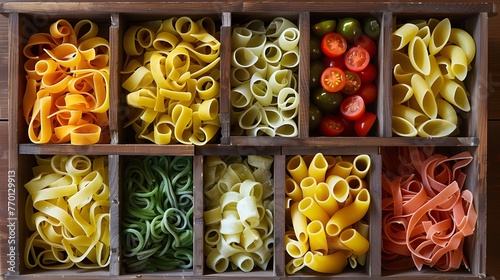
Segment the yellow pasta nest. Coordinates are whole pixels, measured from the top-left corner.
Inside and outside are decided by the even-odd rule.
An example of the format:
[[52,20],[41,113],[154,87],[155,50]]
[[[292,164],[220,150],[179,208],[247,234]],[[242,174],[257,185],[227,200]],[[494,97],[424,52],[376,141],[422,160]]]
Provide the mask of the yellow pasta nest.
[[77,155],[72,156],[57,155],[49,158],[36,157],[37,165],[33,169],[33,178],[24,186],[28,192],[25,216],[28,229],[33,232],[27,240],[24,255],[24,262],[27,268],[33,268],[37,266],[46,269],[67,269],[76,265],[81,268],[98,268],[108,266],[110,259],[109,193],[107,157],[98,157],[92,160],[86,156]]
[[122,71],[123,82],[122,86],[127,92],[126,100],[131,109],[129,120],[125,126],[131,126],[135,132],[137,142],[148,141],[158,144],[171,144],[176,143],[200,145],[204,145],[214,138],[220,128],[219,103],[219,85],[220,71],[218,67],[220,59],[220,44],[213,20],[207,17],[194,21],[188,17],[174,17],[161,21],[153,21],[131,26],[124,35],[123,45],[126,55],[126,62]]

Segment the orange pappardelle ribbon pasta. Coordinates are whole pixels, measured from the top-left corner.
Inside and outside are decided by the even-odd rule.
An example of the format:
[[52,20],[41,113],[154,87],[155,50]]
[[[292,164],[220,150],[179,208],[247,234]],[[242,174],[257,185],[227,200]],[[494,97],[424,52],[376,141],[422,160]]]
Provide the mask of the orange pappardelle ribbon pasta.
[[27,226],[31,234],[27,239],[24,254],[24,264],[29,269],[37,267],[45,269],[67,269],[75,266],[88,269],[99,268],[108,266],[110,259],[109,190],[108,181],[108,168],[107,157],[97,157],[92,159],[82,155],[69,156],[63,155],[57,155],[47,158],[36,156],[37,165],[32,169],[34,177],[24,186],[28,193],[25,208],[25,217]]
[[354,269],[358,264],[364,266],[369,248],[369,226],[363,219],[368,211],[370,203],[370,194],[367,188],[368,184],[365,180],[371,166],[371,158],[367,155],[359,155],[354,157],[328,156],[319,153],[315,155],[293,156],[287,160],[287,175],[285,181],[286,205],[286,220],[285,247],[287,254],[286,274],[294,274],[306,267],[321,273],[341,273],[348,264]]
[[383,242],[382,265],[387,270],[398,270],[416,267],[419,271],[425,266],[434,267],[441,271],[452,271],[458,269],[462,264],[469,268],[463,253],[463,246],[465,237],[473,234],[478,216],[473,205],[473,196],[471,191],[463,188],[465,181],[466,175],[461,169],[469,164],[473,158],[469,152],[462,152],[449,157],[435,152],[433,148],[403,147],[391,150],[384,150],[383,158],[382,195],[382,238]]
[[37,33],[31,36],[23,50],[23,54],[27,59],[24,65],[27,81],[26,88],[22,103],[24,117],[28,127],[28,137],[35,144],[54,143],[70,143],[76,145],[87,145],[102,142],[109,142],[109,121],[107,112],[109,108],[109,42],[104,38],[98,36],[98,25],[88,20],[81,20],[73,26],[66,20],[62,19],[51,24],[49,33]]
[[204,145],[214,138],[220,127],[219,104],[218,100],[220,71],[218,67],[220,59],[220,45],[214,22],[211,18],[205,17],[195,21],[188,17],[173,17],[165,20],[151,21],[131,26],[125,33],[123,42],[126,55],[126,60],[122,74],[123,81],[122,86],[127,92],[126,101],[130,108],[129,120],[124,126],[131,126],[136,134],[136,141],[140,142],[145,140],[159,144],[171,144],[176,143],[200,145]]

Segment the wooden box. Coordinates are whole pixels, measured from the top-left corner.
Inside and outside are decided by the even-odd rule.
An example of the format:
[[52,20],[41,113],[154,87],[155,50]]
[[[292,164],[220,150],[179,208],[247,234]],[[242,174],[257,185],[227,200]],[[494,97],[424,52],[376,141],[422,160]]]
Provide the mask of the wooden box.
[[[15,263],[9,267],[8,278],[23,279],[38,277],[49,279],[68,277],[77,279],[176,278],[200,279],[245,277],[264,278],[387,278],[412,279],[425,277],[470,279],[486,277],[486,169],[487,125],[488,15],[495,13],[495,5],[490,3],[459,4],[364,2],[354,6],[349,2],[301,1],[286,2],[280,1],[255,2],[251,1],[167,2],[7,2],[0,4],[0,9],[9,19],[9,170],[13,171],[16,187],[16,210]],[[220,43],[220,91],[218,96],[220,128],[213,140],[204,145],[137,143],[130,128],[125,128],[128,110],[121,71],[125,66],[126,56],[122,46],[126,30],[135,23],[165,19],[174,17],[187,16],[197,19],[208,17],[214,21]],[[470,270],[463,269],[453,272],[440,272],[435,269],[409,270],[389,272],[382,269],[382,185],[384,153],[398,147],[431,148],[451,154],[468,151],[474,158],[465,171],[467,175],[466,187],[474,196],[473,204],[478,214],[474,234],[466,238],[464,249]],[[319,152],[330,155],[349,155],[368,154],[373,162],[369,177],[372,202],[368,217],[370,228],[370,250],[366,266],[361,269],[329,275],[301,272],[296,275],[287,275],[285,268],[284,234],[286,157],[294,155],[311,155]],[[99,143],[90,145],[53,144],[33,144],[30,140],[23,110],[23,98],[26,87],[23,49],[30,36],[39,32],[47,32],[48,25],[59,19],[66,19],[73,24],[85,18],[96,22],[101,36],[109,40],[109,109],[106,113],[109,119],[108,138]],[[24,252],[27,239],[31,234],[25,221],[25,204],[28,194],[24,186],[33,176],[32,169],[36,164],[36,156],[46,157],[50,155],[85,155],[90,157],[105,156],[108,162],[109,186],[110,259],[109,266],[91,271],[75,268],[65,270],[29,269],[24,264]],[[476,45],[476,53],[464,84],[471,106],[470,112],[460,114],[461,122],[459,135],[438,138],[422,137],[405,138],[394,135],[392,130],[393,40],[392,35],[397,25],[408,21],[425,20],[449,18],[453,26],[464,29],[472,36]],[[123,210],[128,204],[123,200],[124,168],[130,156],[191,156],[193,160],[194,219],[193,226],[194,263],[192,269],[143,273],[127,273],[124,268],[121,244]],[[203,251],[204,221],[203,168],[206,157],[212,155],[269,155],[273,157],[274,211],[274,256],[267,270],[215,273],[206,267]],[[378,73],[375,82],[379,95],[372,107],[377,117],[374,128],[367,137],[316,137],[309,133],[310,76],[310,26],[320,20],[330,18],[338,19],[347,16],[359,17],[374,16],[380,24],[380,37],[377,42],[378,52],[375,63]],[[295,68],[300,103],[296,118],[297,135],[293,137],[245,136],[232,134],[231,97],[231,36],[235,27],[251,20],[258,19],[268,23],[275,17],[283,17],[293,22],[300,32],[298,51],[300,62]]]

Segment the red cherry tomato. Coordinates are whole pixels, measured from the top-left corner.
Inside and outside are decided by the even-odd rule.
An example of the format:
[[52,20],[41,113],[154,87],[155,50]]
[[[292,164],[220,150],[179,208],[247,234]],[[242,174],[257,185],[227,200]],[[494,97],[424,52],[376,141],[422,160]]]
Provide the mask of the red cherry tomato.
[[360,97],[361,96],[365,103],[365,105],[369,105],[375,101],[378,95],[378,90],[376,85],[372,83],[367,83],[369,84],[362,84],[357,93]]
[[352,47],[345,53],[344,60],[345,58],[345,63],[348,69],[357,72],[361,71],[366,68],[369,63],[370,59],[370,56],[367,50],[361,47]]
[[342,133],[344,129],[344,126],[342,120],[337,116],[329,115],[327,115],[322,118],[319,129],[320,129],[320,134],[323,136],[336,136]]
[[346,76],[346,82],[342,90],[341,91],[342,93],[347,95],[351,95],[357,92],[360,88],[362,84],[361,83],[361,79],[359,75],[355,72],[348,70],[344,71],[344,72]]
[[377,69],[374,64],[370,63],[366,66],[366,68],[358,72],[359,75],[361,79],[361,82],[365,84],[366,83],[370,83],[374,82],[377,76]]
[[344,61],[344,57],[343,55],[338,57],[333,58],[331,57],[325,56],[323,60],[325,67],[336,67],[341,69],[342,70],[346,70],[347,68]]
[[347,43],[344,37],[341,35],[335,32],[331,32],[326,34],[323,38],[321,42],[321,48],[323,52],[326,56],[332,57],[336,57],[340,56],[345,53],[345,52],[347,48]]
[[369,37],[365,35],[361,35],[354,40],[353,46],[360,47],[361,47],[368,51],[370,57],[375,57],[377,53],[377,45],[374,40]]
[[349,120],[342,116],[342,114],[338,114],[341,119],[344,125],[344,129],[341,135],[344,136],[356,136],[354,128],[355,121]]
[[365,112],[363,116],[355,121],[354,126],[355,131],[358,136],[363,137],[367,135],[373,126],[377,117],[374,113],[370,112]]
[[320,81],[322,86],[326,91],[331,92],[337,92],[341,90],[344,86],[346,81],[346,77],[344,71],[343,72],[340,68],[334,67],[330,67],[325,69],[322,73]]
[[365,105],[364,101],[361,96],[355,94],[353,95],[347,96],[342,102],[340,107],[340,111],[345,118],[349,120],[356,120],[360,118],[365,112]]

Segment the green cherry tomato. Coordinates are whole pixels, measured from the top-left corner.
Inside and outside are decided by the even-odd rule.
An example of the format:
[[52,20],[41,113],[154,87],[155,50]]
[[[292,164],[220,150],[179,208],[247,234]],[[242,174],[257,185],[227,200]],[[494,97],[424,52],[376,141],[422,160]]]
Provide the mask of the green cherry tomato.
[[321,40],[316,37],[312,36],[311,35],[310,42],[310,59],[312,60],[316,60],[322,58],[323,55],[321,47]]
[[311,100],[314,105],[316,105],[319,110],[325,115],[332,115],[338,112],[341,102],[342,104],[343,97],[341,93],[339,92],[332,93],[327,91],[320,87],[312,92]]
[[325,20],[315,24],[312,26],[312,30],[313,34],[321,38],[326,34],[335,30],[336,26],[336,21],[334,20]]
[[316,88],[321,87],[321,84],[320,79],[323,72],[326,67],[325,67],[324,63],[320,60],[316,60],[311,62],[310,69],[310,88],[312,89]]
[[317,106],[312,103],[310,103],[309,110],[309,131],[312,132],[316,131],[318,128],[321,122],[322,117],[323,115],[321,111]]
[[360,23],[357,19],[349,17],[347,17],[339,20],[339,21],[336,28],[336,32],[341,34],[346,40],[347,42],[352,44],[356,38],[360,36],[362,33],[362,27]]
[[373,17],[367,17],[363,22],[363,32],[368,36],[374,40],[376,40],[379,38],[380,32],[380,26],[377,20]]

